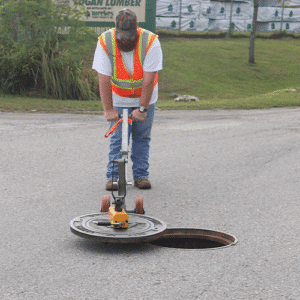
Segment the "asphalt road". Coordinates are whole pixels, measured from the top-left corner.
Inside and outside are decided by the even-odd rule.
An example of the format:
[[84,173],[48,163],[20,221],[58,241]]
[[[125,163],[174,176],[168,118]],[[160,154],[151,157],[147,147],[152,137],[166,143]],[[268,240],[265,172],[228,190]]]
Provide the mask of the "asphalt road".
[[144,196],[146,214],[165,221],[169,228],[196,228],[222,231],[236,236],[239,241],[237,245],[221,249],[195,250],[164,248],[147,244],[114,246],[80,238],[70,232],[69,223],[76,216],[98,212],[102,196],[108,194],[105,190],[105,174],[107,159],[108,140],[104,139],[107,123],[103,115],[27,114],[0,113],[0,186],[1,208],[1,284],[0,291],[1,299],[101,299],[146,299],[185,299],[189,300],[202,299],[300,299],[300,264],[299,260],[300,238],[300,178],[300,108],[290,109],[211,111],[157,111],[151,142],[150,177],[153,187],[151,191],[141,191],[136,188],[129,188],[126,200],[129,207],[137,194]]

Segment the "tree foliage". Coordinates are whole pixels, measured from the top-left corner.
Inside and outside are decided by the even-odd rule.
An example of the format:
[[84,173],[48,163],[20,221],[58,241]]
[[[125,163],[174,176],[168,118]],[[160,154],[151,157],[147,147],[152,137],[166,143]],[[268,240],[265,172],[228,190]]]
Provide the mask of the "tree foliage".
[[[65,4],[58,5],[50,0],[20,0],[16,1],[4,0],[0,8],[0,88],[3,92],[15,94],[32,89],[42,89],[45,94],[58,99],[74,99],[89,100],[95,97],[81,69],[82,63],[82,53],[85,48],[94,43],[96,35],[92,30],[86,27],[80,19],[84,12],[82,8],[78,6],[73,8]],[[67,34],[60,34],[63,30]]]

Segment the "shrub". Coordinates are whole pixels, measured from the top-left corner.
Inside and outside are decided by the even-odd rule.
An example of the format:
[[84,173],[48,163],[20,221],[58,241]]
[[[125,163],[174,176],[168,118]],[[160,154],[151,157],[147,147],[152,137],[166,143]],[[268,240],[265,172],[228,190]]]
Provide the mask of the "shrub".
[[[89,82],[89,77],[85,77],[86,72],[82,71],[82,64],[81,49],[88,43],[94,43],[96,35],[92,30],[86,27],[80,19],[83,13],[80,7],[72,8],[68,5],[58,5],[49,0],[20,0],[16,2],[5,0],[0,8],[0,89],[5,93],[16,94],[34,89],[42,90],[47,95],[57,99],[71,99],[90,100],[96,98],[97,92],[93,86],[94,93]],[[60,29],[66,31],[65,35],[59,34]]]

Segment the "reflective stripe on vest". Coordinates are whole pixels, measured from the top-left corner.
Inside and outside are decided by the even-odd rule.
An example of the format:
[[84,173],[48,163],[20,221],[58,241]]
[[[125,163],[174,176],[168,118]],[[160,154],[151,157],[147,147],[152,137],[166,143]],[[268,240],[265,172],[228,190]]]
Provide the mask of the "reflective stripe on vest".
[[[111,29],[102,34],[99,38],[99,41],[102,47],[107,54],[110,60],[112,68],[112,77],[111,75],[112,90],[121,97],[137,98],[141,96],[142,85],[143,79],[143,64],[147,53],[153,44],[157,36],[149,31],[140,28],[138,29],[139,39],[134,54],[134,64],[133,73],[131,74],[128,72],[125,65],[120,51],[117,46],[116,39],[116,29]],[[158,79],[158,72],[157,72],[154,83],[156,86]]]

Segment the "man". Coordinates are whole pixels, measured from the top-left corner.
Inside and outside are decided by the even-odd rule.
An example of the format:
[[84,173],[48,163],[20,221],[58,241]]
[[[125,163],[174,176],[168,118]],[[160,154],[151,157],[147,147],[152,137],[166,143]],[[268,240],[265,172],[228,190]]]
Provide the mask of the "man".
[[[150,189],[151,185],[148,172],[149,146],[156,102],[158,97],[158,71],[162,69],[162,51],[157,35],[149,31],[138,27],[136,14],[132,11],[128,9],[122,9],[116,17],[116,27],[105,32],[99,37],[94,57],[93,68],[98,72],[99,76],[100,95],[102,100],[106,119],[109,123],[110,128],[114,125],[123,109],[127,108],[132,117],[133,124],[129,126],[129,132],[132,136],[131,158],[134,183],[139,189]],[[118,189],[112,182],[116,182],[118,178],[118,165],[111,162],[121,158],[121,126],[119,126],[110,139],[109,158],[106,175],[107,179],[106,190]]]

